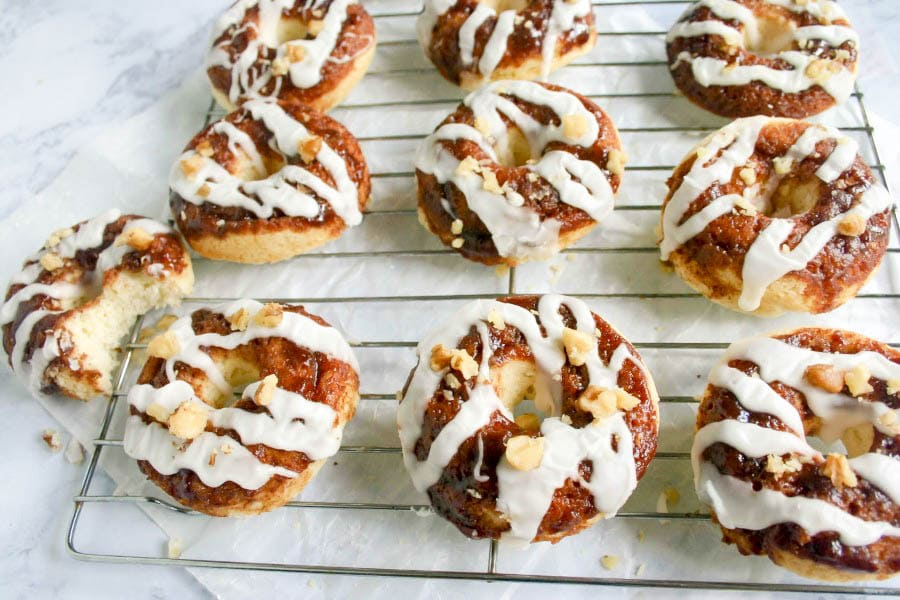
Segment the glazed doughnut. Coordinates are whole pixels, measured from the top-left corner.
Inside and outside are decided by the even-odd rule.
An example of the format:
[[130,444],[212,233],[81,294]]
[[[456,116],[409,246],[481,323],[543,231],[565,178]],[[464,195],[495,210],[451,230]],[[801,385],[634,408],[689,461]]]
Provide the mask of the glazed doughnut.
[[224,13],[214,28],[211,48],[206,59],[206,67],[214,98],[225,110],[232,111],[247,98],[275,97],[326,111],[341,102],[364,75],[374,55],[376,40],[374,22],[361,4],[354,0],[239,0]]
[[563,66],[590,51],[595,46],[597,34],[589,0],[425,0],[425,5],[417,23],[418,39],[427,56],[447,80],[468,90],[476,89],[487,81],[507,79],[546,79],[550,72]]
[[[197,311],[174,322],[167,332],[151,340],[148,349],[150,356],[128,398],[130,413],[126,425],[124,449],[149,479],[184,506],[214,516],[257,514],[282,506],[296,496],[340,446],[343,427],[354,415],[358,399],[358,367],[353,353],[341,334],[320,318],[296,306],[242,300]],[[244,392],[236,399],[234,390],[242,388]]]
[[247,101],[241,108],[207,127],[194,138],[173,166],[170,177],[170,205],[178,227],[194,250],[205,257],[244,263],[276,262],[310,250],[338,237],[346,228],[360,224],[370,191],[368,167],[356,140],[342,125],[324,114],[306,107],[268,99]]
[[692,102],[716,114],[731,118],[760,115],[802,118],[819,113],[847,100],[853,91],[858,61],[858,37],[841,8],[830,0],[702,0],[691,4],[667,35],[667,54],[671,72],[677,87]]
[[[700,405],[692,456],[697,494],[711,508],[727,542],[736,544],[742,554],[768,555],[775,563],[803,576],[830,581],[886,579],[900,570],[900,351],[850,331],[808,328],[747,339],[733,344],[710,374],[709,383]],[[841,438],[849,453],[822,454],[811,446],[806,438],[815,436],[828,445]]]
[[[518,544],[546,541],[554,543],[616,513],[630,495],[656,452],[658,427],[658,398],[652,378],[632,345],[580,300],[556,294],[475,301],[465,306],[446,324],[418,344],[419,360],[408,381],[397,413],[404,462],[418,491],[427,493],[434,509],[469,537],[501,539]],[[516,407],[524,400],[532,401],[536,411],[516,415]]]
[[99,216],[53,233],[40,251],[25,261],[23,270],[12,279],[0,312],[4,352],[13,371],[35,395],[59,393],[72,398],[86,401],[98,396],[111,394],[111,373],[119,362],[118,345],[140,315],[152,309],[177,303],[192,290],[194,278],[189,255],[176,235],[169,227],[155,221],[111,210]]
[[596,104],[576,93],[555,85],[524,81],[494,82],[467,96],[461,105],[424,141],[416,156],[419,220],[445,243],[470,260],[486,264],[516,265],[527,260],[547,258],[585,235],[612,210],[614,197],[621,180],[626,159],[614,123]]
[[764,315],[775,315],[785,311],[819,313],[832,310],[854,296],[875,271],[884,256],[889,240],[891,199],[885,188],[879,186],[858,152],[857,144],[830,127],[787,119],[752,117],[735,121],[707,138],[684,159],[668,182],[669,192],[662,208],[660,254],[690,286],[727,308]]

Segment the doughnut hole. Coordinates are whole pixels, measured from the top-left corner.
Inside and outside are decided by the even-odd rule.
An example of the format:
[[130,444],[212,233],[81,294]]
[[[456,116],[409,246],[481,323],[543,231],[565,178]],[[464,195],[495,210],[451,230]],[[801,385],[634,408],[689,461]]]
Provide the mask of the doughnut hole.
[[253,181],[262,180],[267,178],[281,170],[287,163],[286,159],[280,153],[266,149],[262,153],[262,161],[264,169],[260,170],[243,150],[238,148],[231,163],[230,168],[235,176],[246,181]]
[[807,213],[817,204],[820,192],[820,183],[817,179],[804,181],[794,177],[787,177],[778,182],[770,194],[766,194],[763,211],[767,216],[775,218],[789,218],[799,216]]
[[233,406],[241,400],[241,394],[246,386],[253,382],[258,381],[263,377],[257,358],[250,346],[240,346],[234,349],[226,351],[219,348],[209,348],[209,355],[230,388],[228,391],[219,388],[201,371],[188,368],[184,379],[188,380],[196,390],[197,396],[210,406],[219,409]]
[[310,21],[295,17],[284,17],[279,20],[276,32],[277,44],[281,45],[285,43],[300,40],[314,39],[318,33],[315,29],[310,27]]
[[499,163],[503,166],[511,168],[517,168],[525,165],[530,161],[539,158],[533,151],[526,137],[519,127],[513,126],[507,129],[507,134],[504,144],[494,144],[494,149],[497,155]]
[[529,0],[478,0],[478,3],[486,6],[492,9],[499,14],[501,12],[509,10],[520,11],[528,7],[529,3]]
[[784,51],[793,49],[795,45],[795,37],[796,23],[778,14],[768,14],[758,18],[756,29],[749,27],[744,27],[744,43],[747,50],[755,55],[767,57],[772,57]]
[[535,414],[540,421],[554,413],[552,397],[546,377],[541,375],[538,368],[531,362],[522,360],[507,360],[502,365],[491,368],[491,377],[495,391],[503,404],[517,417],[526,414]]

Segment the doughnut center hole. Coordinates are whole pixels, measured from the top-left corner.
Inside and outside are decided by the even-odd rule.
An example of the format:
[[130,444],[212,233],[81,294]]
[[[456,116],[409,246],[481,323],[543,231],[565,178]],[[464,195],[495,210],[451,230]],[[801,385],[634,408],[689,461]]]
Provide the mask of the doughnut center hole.
[[510,360],[497,367],[492,368],[491,376],[496,390],[501,401],[516,417],[526,414],[535,414],[540,422],[550,415],[553,405],[549,386],[546,377],[541,375],[538,368],[531,362],[519,360]]
[[239,347],[230,351],[225,357],[215,361],[220,372],[231,389],[230,393],[226,392],[209,383],[208,385],[209,391],[203,396],[216,408],[223,408],[230,407],[239,401],[246,386],[261,379],[262,375],[257,362],[250,357],[249,347]]
[[495,149],[499,162],[504,166],[512,168],[524,166],[530,161],[537,158],[533,154],[530,143],[518,126],[513,126],[508,129],[505,143],[496,145]]
[[819,197],[819,182],[815,180],[802,182],[795,178],[790,176],[780,181],[775,182],[773,188],[767,193],[763,193],[764,205],[759,209],[767,216],[774,218],[790,218],[808,213],[817,204]]
[[313,39],[317,36],[310,30],[309,23],[298,18],[281,18],[278,23],[276,31],[277,46],[289,42],[299,40]]
[[526,8],[529,4],[529,0],[478,0],[478,3],[486,6],[498,13],[509,10],[520,11]]
[[755,29],[749,26],[744,28],[745,46],[748,51],[759,56],[774,56],[782,52],[793,49],[795,44],[795,24],[786,18],[776,15],[758,17]]
[[262,161],[262,170],[243,150],[238,149],[235,156],[236,160],[236,167],[235,176],[245,181],[256,181],[265,179],[281,170],[288,163],[280,153],[265,151],[261,153]]
[[834,453],[843,454],[852,459],[870,451],[874,443],[874,426],[870,422],[864,421],[848,428],[845,424],[823,422],[813,431],[808,434],[806,438],[808,443],[815,449],[824,454]]

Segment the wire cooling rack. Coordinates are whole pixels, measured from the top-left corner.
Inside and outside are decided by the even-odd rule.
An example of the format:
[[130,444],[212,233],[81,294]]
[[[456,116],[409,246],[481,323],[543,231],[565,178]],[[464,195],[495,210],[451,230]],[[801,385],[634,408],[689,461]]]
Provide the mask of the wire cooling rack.
[[[403,569],[357,564],[285,564],[281,562],[242,562],[211,557],[168,558],[156,551],[115,551],[84,549],[81,540],[93,525],[85,523],[87,511],[98,511],[101,521],[112,505],[156,506],[187,515],[194,514],[162,497],[107,494],[99,482],[101,455],[122,452],[121,435],[116,433],[116,420],[137,366],[143,318],[134,325],[79,493],[66,537],[67,548],[76,558],[93,561],[346,575],[689,589],[889,595],[900,594],[900,588],[813,584],[796,578],[771,581],[734,581],[725,574],[700,578],[657,578],[641,576],[642,568],[612,578],[598,568],[560,574],[532,567],[501,564],[501,546],[494,542],[468,542],[484,549],[482,566],[456,569]],[[333,113],[356,133],[371,163],[375,202],[362,225],[379,232],[398,219],[418,229],[415,219],[411,157],[415,146],[461,98],[459,90],[443,84],[421,54],[413,34],[418,5],[402,11],[372,11],[379,29],[378,56],[361,87],[370,93],[356,93]],[[642,9],[668,25],[688,3],[683,0],[658,0],[654,2],[593,2],[598,8],[601,52],[593,52],[560,72],[569,77],[560,82],[589,95],[620,121],[613,105],[637,111],[637,123],[626,122],[619,128],[636,164],[627,168],[626,182],[648,179],[657,191],[675,162],[661,159],[642,163],[637,159],[657,140],[672,142],[672,136],[684,137],[683,150],[725,122],[690,107],[687,101],[673,93],[664,55],[664,31],[641,28],[642,20],[631,17]],[[548,275],[541,265],[530,270],[510,269],[482,293],[462,294],[423,293],[398,283],[399,293],[272,298],[267,300],[317,305],[325,313],[329,307],[388,306],[401,312],[422,303],[444,312],[463,300],[537,291],[529,280]],[[397,247],[372,234],[362,244],[349,242],[289,261],[290,268],[309,267],[319,261],[342,261],[358,274],[376,263],[445,259],[464,269],[465,261],[424,234],[418,247]],[[559,284],[559,291],[590,300],[648,307],[649,314],[662,319],[672,303],[692,302],[707,309],[706,301],[677,283],[644,290],[606,284],[602,279]],[[738,553],[718,541],[718,531],[699,507],[668,512],[667,507],[645,502],[632,510],[630,502],[614,521],[635,521],[654,531],[670,523],[699,530],[722,557]],[[623,241],[615,236],[589,237],[563,253],[569,261],[583,256],[602,265],[604,260],[635,260],[645,268],[656,271],[657,248],[648,235]],[[662,421],[672,412],[683,413],[681,433],[688,443],[679,450],[666,450],[665,438],[653,464],[666,472],[689,471],[689,441],[696,401],[683,386],[660,384]],[[728,345],[725,340],[675,338],[679,341],[639,341],[635,344],[645,356],[665,354],[671,362],[691,365],[679,371],[706,374],[706,364],[692,365],[700,354],[709,362]],[[324,509],[355,513],[390,512],[404,519],[417,519],[430,508],[423,503],[327,499],[294,501],[281,510],[310,511]],[[858,87],[837,119],[842,130],[858,139],[864,155],[886,186],[887,182],[861,92]],[[662,194],[648,194],[639,187],[620,196],[615,215],[649,225],[656,220]],[[352,340],[357,353],[402,351],[400,374],[413,367],[416,339],[363,339]],[[382,455],[402,472],[399,448],[392,444],[343,445],[337,457]],[[855,302],[891,303],[895,311],[900,295],[893,280],[869,287]],[[371,122],[385,111],[406,116],[407,130],[392,135],[373,135],[381,130]],[[387,391],[364,391],[361,404],[395,402],[395,392],[403,383],[402,374]],[[888,263],[898,260],[900,225],[895,212]],[[227,300],[224,293],[185,299],[186,308]],[[677,110],[689,116],[660,124],[650,114]],[[213,102],[206,115],[206,125],[221,114]],[[608,79],[613,83],[592,93],[589,83]],[[379,83],[390,81],[391,96],[380,94]],[[593,543],[584,532],[573,543]],[[197,258],[194,266],[202,272],[207,261]],[[647,69],[651,76],[630,77]],[[435,85],[419,81],[434,77]],[[614,14],[618,23],[603,17]]]

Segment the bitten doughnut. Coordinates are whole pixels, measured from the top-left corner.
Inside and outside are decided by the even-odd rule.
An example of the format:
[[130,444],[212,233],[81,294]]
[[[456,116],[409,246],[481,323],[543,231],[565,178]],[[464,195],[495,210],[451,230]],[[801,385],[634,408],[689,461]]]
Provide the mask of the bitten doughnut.
[[418,39],[427,56],[447,80],[468,90],[475,89],[487,81],[507,79],[546,79],[550,72],[567,64],[594,48],[597,36],[590,0],[427,0],[417,23]]
[[370,179],[367,165],[356,140],[341,124],[323,114],[306,107],[268,99],[247,101],[240,109],[207,127],[193,139],[173,166],[170,177],[170,205],[178,227],[194,250],[208,258],[245,263],[276,262],[316,248],[340,236],[345,229],[359,224],[370,193]]
[[[900,352],[862,335],[842,330],[806,328],[742,340],[732,345],[712,372],[700,406],[692,455],[696,488],[700,499],[710,506],[727,543],[734,543],[742,554],[767,555],[773,562],[805,577],[833,581],[885,579],[900,571]],[[847,451],[819,452],[807,440],[813,436],[826,445],[841,439]]]
[[830,0],[702,0],[691,4],[667,35],[667,52],[670,69],[676,85],[688,99],[703,108],[719,115],[732,118],[759,115],[801,118],[817,114],[847,100],[852,93],[857,70],[859,39],[839,5]]
[[490,84],[466,97],[462,104],[424,141],[415,157],[419,216],[425,227],[466,258],[482,263],[515,265],[527,260],[547,258],[581,238],[610,213],[622,177],[626,158],[613,122],[598,106],[581,95],[556,85],[524,81],[503,81]]
[[[416,488],[428,495],[434,509],[469,537],[501,539],[519,544],[546,541],[554,543],[616,513],[631,494],[657,450],[658,398],[652,378],[633,346],[579,299],[556,295],[511,297],[470,303],[418,345],[419,360],[408,381],[397,415],[404,462]],[[532,401],[534,409],[523,410]]]
[[856,142],[829,127],[788,119],[755,117],[736,120],[704,140],[674,169],[661,217],[661,255],[689,285],[712,300],[731,309],[772,316],[787,311],[818,313],[832,310],[856,295],[883,260],[889,240],[891,199],[859,155]]
[[[243,300],[199,310],[174,322],[167,331],[150,341],[147,351],[150,357],[128,397],[129,409],[123,448],[151,481],[186,507],[214,516],[256,514],[282,506],[296,496],[340,446],[343,428],[355,413],[358,397],[358,366],[352,351],[339,332],[299,306],[260,303],[252,300]],[[239,398],[234,391],[243,388]]]
[[376,40],[374,22],[361,4],[354,0],[238,0],[216,22],[212,36],[212,46],[206,58],[206,67],[214,98],[225,110],[232,111],[247,98],[276,97],[325,111],[341,102],[364,75],[374,55]]
[[194,278],[189,255],[179,239],[169,227],[155,221],[111,210],[94,218],[52,233],[43,248],[25,261],[23,270],[12,279],[0,312],[4,351],[15,374],[27,384],[33,394],[60,394],[84,401],[112,393],[111,374],[119,362],[118,346],[138,316],[152,309],[179,303],[192,289]]

